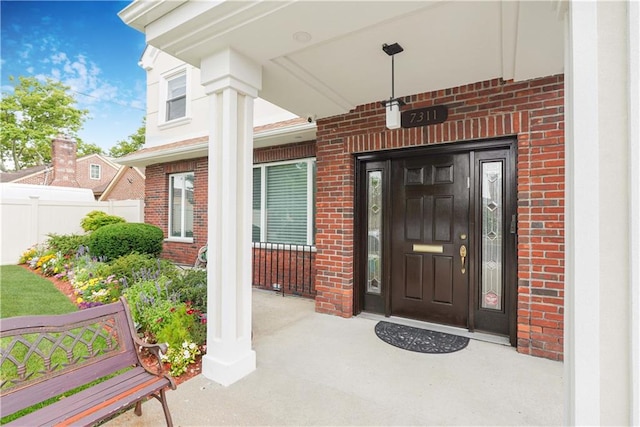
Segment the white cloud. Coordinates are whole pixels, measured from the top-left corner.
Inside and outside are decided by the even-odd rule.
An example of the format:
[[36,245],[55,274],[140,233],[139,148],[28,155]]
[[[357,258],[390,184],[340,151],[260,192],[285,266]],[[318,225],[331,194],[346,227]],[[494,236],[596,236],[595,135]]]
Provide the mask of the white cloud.
[[66,53],[62,52],[58,52],[51,56],[51,62],[54,64],[59,64],[68,61],[68,59]]
[[22,59],[28,59],[33,48],[33,45],[29,43],[26,43],[23,45],[24,49],[18,52],[18,56]]

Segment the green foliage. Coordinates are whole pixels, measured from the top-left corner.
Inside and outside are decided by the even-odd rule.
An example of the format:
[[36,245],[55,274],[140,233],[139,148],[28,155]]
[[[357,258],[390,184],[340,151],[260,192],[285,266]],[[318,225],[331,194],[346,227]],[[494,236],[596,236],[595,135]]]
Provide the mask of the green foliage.
[[161,253],[163,241],[163,233],[161,229],[153,225],[142,223],[119,223],[103,226],[91,233],[89,243],[90,253],[95,256],[102,257],[108,261],[135,252],[157,256]]
[[150,276],[157,277],[163,276],[172,281],[179,277],[179,270],[174,264],[167,260],[160,260],[148,254],[140,254],[135,252],[115,259],[110,262],[106,272],[107,275],[112,275],[120,279],[126,278],[126,283],[133,283],[137,278],[142,277],[150,278]]
[[13,163],[13,170],[19,170],[27,167],[49,163],[51,159],[51,139],[60,134],[64,134],[70,137],[77,137],[77,133],[81,128],[88,114],[88,110],[82,110],[75,107],[76,99],[68,92],[70,88],[59,82],[48,79],[43,82],[34,77],[19,77],[17,81],[11,76],[10,79],[14,84],[13,92],[4,92],[0,101],[0,169],[7,171],[7,164]]
[[0,275],[2,279],[2,298],[0,298],[0,317],[4,318],[17,316],[43,314],[59,314],[72,312],[77,310],[73,303],[54,286],[51,282],[20,266],[0,266]]
[[112,224],[123,223],[127,221],[123,218],[118,216],[108,214],[102,211],[95,210],[88,213],[81,221],[81,226],[85,232],[94,231],[103,226]]
[[173,376],[178,376],[185,372],[186,372],[188,365],[195,362],[197,355],[201,354],[199,347],[193,342],[184,341],[181,346],[170,346],[166,354],[161,355],[161,359],[166,362],[170,363],[169,373]]
[[183,302],[189,302],[194,310],[197,310],[202,313],[207,313],[207,271],[193,269],[185,272],[182,276],[175,279],[170,283],[169,288],[170,291],[178,296],[179,300]]
[[143,122],[136,132],[128,137],[128,140],[123,140],[119,141],[116,145],[109,150],[109,155],[117,158],[134,152],[140,149],[144,146],[145,141],[146,125],[146,120],[143,118]]
[[156,335],[157,342],[164,342],[168,343],[170,347],[175,347],[179,346],[186,341],[192,341],[191,331],[195,328],[195,320],[193,315],[187,313],[187,307],[184,303],[171,308],[169,313],[159,324],[161,325]]
[[137,282],[125,289],[123,294],[128,302],[132,316],[141,329],[152,334],[154,338],[162,327],[162,322],[169,318],[172,308],[174,309],[179,304],[173,296],[169,293],[167,284],[168,280],[163,277],[161,277],[156,280],[142,280]]
[[77,156],[80,157],[86,156],[92,154],[105,154],[101,147],[96,144],[92,143],[85,142],[79,138],[75,138],[77,147]]
[[89,236],[87,235],[70,234],[66,235],[60,235],[53,233],[47,235],[48,237],[47,244],[50,249],[56,252],[60,252],[64,256],[73,256],[77,253],[80,246],[87,246]]

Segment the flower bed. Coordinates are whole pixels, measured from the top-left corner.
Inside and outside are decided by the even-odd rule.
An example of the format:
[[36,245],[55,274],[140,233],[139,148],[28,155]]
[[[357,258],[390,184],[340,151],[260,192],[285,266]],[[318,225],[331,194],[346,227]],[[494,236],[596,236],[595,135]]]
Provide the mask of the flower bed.
[[[112,302],[125,295],[140,335],[149,342],[165,342],[170,346],[163,358],[171,375],[176,377],[187,374],[195,374],[191,365],[195,365],[204,348],[206,336],[206,270],[180,270],[172,264],[147,255],[132,253],[108,262],[91,255],[86,246],[80,244],[73,253],[68,246],[65,252],[56,249],[50,240],[45,244],[35,246],[26,251],[18,261],[26,267],[52,280],[81,309]],[[55,236],[55,242],[81,241],[72,235],[67,239],[63,236]]]

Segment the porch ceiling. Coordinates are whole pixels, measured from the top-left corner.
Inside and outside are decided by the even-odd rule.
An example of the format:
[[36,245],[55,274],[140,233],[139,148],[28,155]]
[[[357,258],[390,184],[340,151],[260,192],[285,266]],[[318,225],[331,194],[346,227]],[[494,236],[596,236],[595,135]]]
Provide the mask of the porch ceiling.
[[522,80],[563,72],[563,25],[556,11],[561,1],[350,1],[183,1],[167,0],[157,1],[137,0],[119,14],[124,22],[146,33],[148,43],[199,68],[201,59],[229,46],[258,63],[263,67],[263,84],[260,97],[300,116],[314,115],[320,118],[344,113],[358,105],[390,98],[391,93],[391,59],[380,49],[383,43],[400,43],[405,50],[395,57],[395,96],[403,96],[495,78]]

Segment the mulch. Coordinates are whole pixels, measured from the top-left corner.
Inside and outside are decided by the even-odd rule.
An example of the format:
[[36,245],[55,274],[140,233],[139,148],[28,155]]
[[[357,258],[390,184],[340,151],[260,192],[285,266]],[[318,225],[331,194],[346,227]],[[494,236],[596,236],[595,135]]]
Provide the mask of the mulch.
[[[68,281],[61,280],[54,277],[43,276],[39,271],[34,271],[25,264],[21,266],[27,270],[35,273],[54,284],[55,287],[62,293],[70,299],[70,301],[76,304],[76,296],[74,292],[73,287]],[[178,385],[194,377],[201,373],[202,355],[196,357],[196,362],[190,365],[186,372],[178,377],[173,377],[177,385]],[[155,371],[154,367],[157,367],[157,359],[152,355],[142,355],[141,358],[144,363]],[[164,369],[168,371],[166,364]]]

